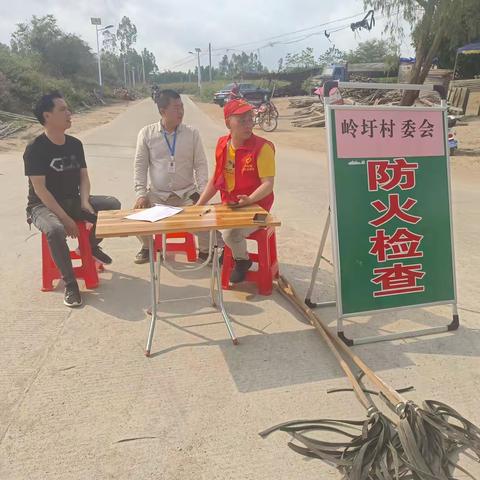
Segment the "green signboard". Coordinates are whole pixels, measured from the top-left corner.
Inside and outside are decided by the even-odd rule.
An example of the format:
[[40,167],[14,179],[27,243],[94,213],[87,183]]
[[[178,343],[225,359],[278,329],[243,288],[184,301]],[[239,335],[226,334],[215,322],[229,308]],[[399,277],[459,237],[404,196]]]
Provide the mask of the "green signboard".
[[332,186],[332,216],[337,284],[337,299],[340,318],[382,310],[456,302],[450,206],[449,172],[444,110],[440,108],[374,107],[330,105],[327,110],[330,150],[330,170]]

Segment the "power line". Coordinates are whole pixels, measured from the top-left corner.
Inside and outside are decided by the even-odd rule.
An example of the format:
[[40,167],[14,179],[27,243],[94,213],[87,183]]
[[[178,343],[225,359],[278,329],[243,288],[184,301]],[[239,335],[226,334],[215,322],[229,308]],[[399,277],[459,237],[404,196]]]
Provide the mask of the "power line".
[[[271,37],[269,37],[255,41],[234,45],[226,47],[220,47],[212,49],[212,52],[219,51],[224,51],[235,50],[239,47],[261,43],[271,40],[276,40],[276,39],[304,32],[336,23],[354,18],[364,14],[364,12],[360,12],[350,16],[337,19],[326,22],[310,27],[285,33]],[[179,59],[170,65],[165,69],[169,69],[182,66],[191,62],[192,60],[190,56],[185,58]],[[270,46],[275,46],[268,44],[259,48],[264,48]],[[278,44],[282,44],[279,41]],[[206,54],[202,54],[203,57]]]
[[[334,33],[351,28],[351,22],[340,26],[336,26],[329,29],[323,29],[317,32],[313,32],[302,36],[291,39],[287,39],[284,41],[278,41],[269,42],[261,46],[253,48],[245,53],[249,53],[254,51],[281,45],[288,45],[301,42],[314,36]],[[265,39],[262,41],[272,40],[318,28],[345,20],[348,20],[363,15],[363,12],[353,15],[314,26],[284,34],[279,35]],[[259,39],[258,41],[246,43],[228,47],[224,47],[212,49],[212,51],[227,51],[245,52],[237,48],[246,45],[254,45],[261,42]],[[167,68],[168,69],[181,67],[189,63],[193,62],[193,58],[191,56],[181,59]],[[211,54],[215,58],[223,56],[224,53]],[[379,20],[385,18],[384,14],[376,19]],[[203,52],[200,56],[204,57],[208,54]]]
[[258,43],[262,43],[266,41],[273,40],[298,33],[300,33],[335,23],[347,20],[352,19],[359,16],[364,14],[364,12],[362,12],[346,17],[345,17],[334,20],[303,29],[298,30],[274,36],[251,42],[240,44],[235,45],[228,47],[224,47],[213,49],[217,51],[220,50],[229,50],[244,46]]

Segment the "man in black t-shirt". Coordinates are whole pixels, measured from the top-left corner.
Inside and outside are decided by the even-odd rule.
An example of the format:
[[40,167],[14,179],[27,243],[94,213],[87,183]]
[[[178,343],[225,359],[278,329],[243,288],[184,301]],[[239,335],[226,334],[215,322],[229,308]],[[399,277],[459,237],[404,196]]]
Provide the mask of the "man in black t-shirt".
[[[45,96],[39,100],[34,110],[35,115],[45,129],[44,133],[35,138],[26,148],[24,155],[25,174],[29,179],[27,214],[29,219],[40,231],[46,235],[53,259],[61,273],[65,284],[64,304],[70,307],[81,305],[82,301],[77,282],[75,278],[66,237],[75,238],[79,236],[76,221],[85,220],[95,225],[98,211],[105,210],[120,209],[120,203],[115,197],[90,195],[90,183],[82,144],[80,140],[64,133],[71,125],[71,113],[62,95],[56,92]],[[90,239],[92,253],[96,260],[104,264],[111,264],[111,258],[102,251],[99,245],[100,240],[95,237],[95,229],[92,228]]]

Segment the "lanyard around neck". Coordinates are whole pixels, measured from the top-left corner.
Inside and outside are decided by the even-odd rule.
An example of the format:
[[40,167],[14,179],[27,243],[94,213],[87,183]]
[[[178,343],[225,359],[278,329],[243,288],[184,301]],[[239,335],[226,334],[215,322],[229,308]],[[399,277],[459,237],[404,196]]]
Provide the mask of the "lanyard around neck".
[[173,158],[175,154],[176,145],[177,133],[177,128],[175,128],[173,140],[173,144],[170,144],[170,142],[167,136],[167,134],[165,130],[163,130],[163,134],[171,156],[173,160]]

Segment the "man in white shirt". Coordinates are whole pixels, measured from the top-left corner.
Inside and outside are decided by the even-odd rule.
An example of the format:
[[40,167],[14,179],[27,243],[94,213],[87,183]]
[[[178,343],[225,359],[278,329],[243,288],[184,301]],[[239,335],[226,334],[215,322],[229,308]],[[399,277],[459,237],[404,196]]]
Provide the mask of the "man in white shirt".
[[[183,103],[179,94],[172,90],[161,90],[156,97],[156,101],[161,117],[159,122],[144,127],[138,134],[134,167],[134,181],[136,196],[135,208],[147,208],[157,203],[173,206],[185,206],[195,204],[208,181],[208,165],[201,139],[198,131],[192,127],[182,124],[184,113]],[[208,256],[209,241],[208,233],[198,234],[199,258],[205,260]],[[135,263],[147,263],[149,259],[148,242],[148,237],[141,237],[142,247],[135,257]]]

